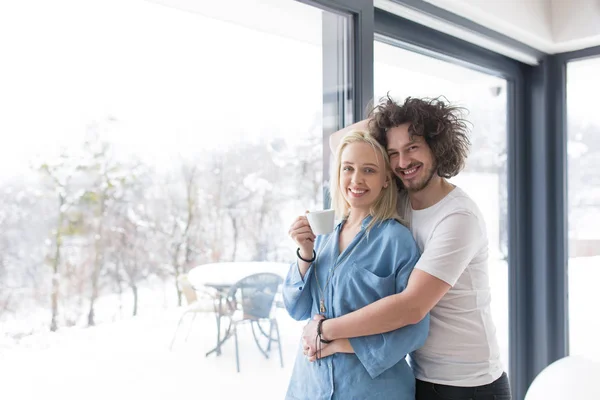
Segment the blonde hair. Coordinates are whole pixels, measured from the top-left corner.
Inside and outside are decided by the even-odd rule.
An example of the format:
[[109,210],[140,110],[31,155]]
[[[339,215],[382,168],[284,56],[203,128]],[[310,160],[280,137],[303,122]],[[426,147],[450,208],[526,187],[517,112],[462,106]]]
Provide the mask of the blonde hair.
[[397,188],[390,165],[389,158],[385,149],[376,139],[367,132],[363,131],[352,131],[344,137],[338,147],[331,175],[330,190],[332,197],[332,206],[335,211],[336,218],[347,219],[350,211],[350,206],[344,197],[340,189],[341,169],[341,157],[343,152],[348,145],[354,143],[365,143],[370,145],[383,161],[383,170],[388,184],[387,188],[383,188],[378,198],[372,205],[369,213],[373,218],[370,222],[367,228],[367,232],[377,223],[390,219],[394,219],[404,224],[397,211]]

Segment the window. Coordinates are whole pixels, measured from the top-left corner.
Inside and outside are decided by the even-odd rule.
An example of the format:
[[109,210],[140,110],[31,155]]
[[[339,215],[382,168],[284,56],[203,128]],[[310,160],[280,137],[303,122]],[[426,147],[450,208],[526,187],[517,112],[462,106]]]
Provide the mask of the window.
[[600,57],[586,60],[570,62],[567,66],[567,128],[568,184],[568,281],[570,354],[596,358],[600,357],[600,347],[594,334],[600,326],[596,318],[590,317],[589,308],[596,300],[595,296],[600,262],[600,232],[598,228],[600,221],[600,119],[597,110],[596,94],[600,89],[600,78],[598,74],[600,67]]
[[436,98],[442,96],[455,105],[465,107],[469,112],[466,118],[472,123],[471,148],[466,168],[450,181],[466,191],[477,204],[482,212],[488,229],[490,282],[492,293],[492,312],[497,331],[503,366],[508,370],[508,275],[507,254],[507,177],[506,173],[507,115],[507,93],[506,80],[388,44],[385,38],[375,42],[375,100],[388,94],[397,101],[403,101],[407,96]]
[[[278,316],[283,343],[284,368],[280,368],[277,350],[266,360],[254,345],[249,327],[239,327],[241,374],[237,374],[233,339],[224,344],[222,356],[203,356],[216,342],[215,317],[208,312],[185,321],[172,352],[168,348],[186,300],[175,279],[197,266],[217,262],[226,277],[228,262],[271,262],[284,265],[294,258],[295,247],[286,234],[292,219],[306,209],[323,208],[324,152],[326,117],[344,121],[332,111],[352,107],[331,107],[330,99],[348,99],[350,90],[347,58],[325,61],[324,54],[350,55],[351,18],[291,0],[157,1],[124,0],[28,1],[0,4],[0,32],[3,61],[0,67],[0,132],[10,140],[0,147],[0,335],[5,359],[15,360],[11,377],[0,390],[0,398],[45,396],[77,399],[92,389],[97,397],[163,399],[168,397],[233,398],[259,392],[263,398],[283,398],[299,341],[299,327],[282,309]],[[324,93],[324,87],[333,87],[341,93]],[[338,46],[332,54],[326,46]]]

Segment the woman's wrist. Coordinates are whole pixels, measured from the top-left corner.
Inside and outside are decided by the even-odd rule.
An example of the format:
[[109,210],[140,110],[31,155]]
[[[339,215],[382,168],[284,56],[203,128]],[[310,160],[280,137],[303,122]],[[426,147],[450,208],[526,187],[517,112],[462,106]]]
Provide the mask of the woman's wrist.
[[310,256],[306,257],[304,256],[306,256],[301,248],[297,248],[296,254],[298,258],[297,264],[298,266],[298,270],[303,280],[305,278],[304,277],[310,267],[311,263],[314,258],[314,250],[311,250]]
[[309,249],[304,249],[300,247],[299,246],[297,253],[297,254],[302,261],[309,262],[309,260],[315,259],[314,258],[314,250],[313,248]]

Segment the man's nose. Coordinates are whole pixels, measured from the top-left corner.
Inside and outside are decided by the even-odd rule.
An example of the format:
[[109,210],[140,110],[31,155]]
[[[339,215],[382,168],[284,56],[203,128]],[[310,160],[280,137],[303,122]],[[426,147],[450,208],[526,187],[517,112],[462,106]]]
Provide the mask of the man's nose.
[[397,165],[394,166],[394,169],[400,168],[398,169],[404,169],[408,167],[411,164],[412,160],[408,157],[403,155],[399,155],[397,158]]

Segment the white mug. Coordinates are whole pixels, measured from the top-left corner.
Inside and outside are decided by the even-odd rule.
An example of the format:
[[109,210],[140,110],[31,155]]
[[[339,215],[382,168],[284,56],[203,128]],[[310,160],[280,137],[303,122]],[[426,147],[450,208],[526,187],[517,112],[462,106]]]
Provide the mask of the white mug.
[[315,235],[322,235],[331,233],[334,229],[335,225],[335,211],[332,209],[328,209],[330,210],[311,211],[306,214],[308,221],[312,230]]

